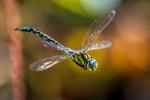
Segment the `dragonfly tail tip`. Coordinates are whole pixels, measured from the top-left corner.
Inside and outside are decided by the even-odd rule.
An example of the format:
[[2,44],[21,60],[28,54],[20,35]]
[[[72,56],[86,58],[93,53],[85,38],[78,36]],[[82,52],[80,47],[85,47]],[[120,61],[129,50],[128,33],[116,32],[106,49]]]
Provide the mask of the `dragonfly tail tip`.
[[14,31],[16,31],[20,30],[20,28],[15,28]]

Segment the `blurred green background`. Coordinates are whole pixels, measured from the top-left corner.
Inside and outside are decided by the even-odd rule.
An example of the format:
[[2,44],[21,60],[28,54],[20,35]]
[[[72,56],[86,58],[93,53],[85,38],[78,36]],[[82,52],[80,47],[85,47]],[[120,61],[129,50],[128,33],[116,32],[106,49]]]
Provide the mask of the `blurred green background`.
[[[61,43],[65,46],[72,48],[79,48],[81,44],[85,34],[86,30],[96,17],[99,16],[103,19],[103,16],[107,13],[112,9],[115,9],[117,14],[114,20],[101,34],[106,40],[110,40],[112,43],[112,47],[107,49],[92,51],[89,52],[93,58],[97,59],[100,64],[99,68],[93,72],[86,71],[77,66],[70,58],[56,65],[48,70],[41,72],[34,72],[30,70],[28,66],[33,62],[39,59],[50,56],[55,55],[61,54],[63,53],[50,47],[46,48],[43,45],[43,44],[39,38],[30,34],[22,33],[23,37],[22,42],[22,48],[23,62],[24,62],[22,66],[23,70],[22,75],[24,76],[23,81],[25,88],[25,100],[150,100],[150,60],[150,45],[149,47],[150,39],[150,0],[17,0],[13,0],[18,8],[20,17],[21,24],[20,26],[28,26],[37,28],[41,30]],[[12,100],[13,95],[12,91],[10,74],[11,66],[9,60],[9,43],[8,36],[4,27],[5,15],[4,4],[1,0],[0,3],[0,68],[0,100]],[[100,36],[96,41],[96,42],[100,40]],[[14,28],[18,27],[18,26],[14,26]]]

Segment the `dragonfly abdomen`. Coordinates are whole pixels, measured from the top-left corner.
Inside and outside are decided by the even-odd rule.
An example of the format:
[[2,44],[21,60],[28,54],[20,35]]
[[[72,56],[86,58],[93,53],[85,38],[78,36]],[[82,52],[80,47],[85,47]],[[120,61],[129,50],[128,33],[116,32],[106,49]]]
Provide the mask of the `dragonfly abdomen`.
[[38,36],[45,41],[45,43],[53,47],[54,48],[58,49],[59,50],[63,50],[66,48],[57,41],[50,37],[44,33],[40,31],[35,29],[36,28],[26,27],[20,27],[22,28],[18,28],[14,29],[17,30],[25,32],[30,32]]

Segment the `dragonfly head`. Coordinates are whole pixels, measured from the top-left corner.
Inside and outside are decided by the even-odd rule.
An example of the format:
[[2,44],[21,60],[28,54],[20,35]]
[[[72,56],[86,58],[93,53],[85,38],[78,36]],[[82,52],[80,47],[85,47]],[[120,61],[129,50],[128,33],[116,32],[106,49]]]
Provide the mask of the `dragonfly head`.
[[96,70],[97,66],[97,63],[95,59],[91,58],[88,59],[87,68],[88,70],[92,71]]

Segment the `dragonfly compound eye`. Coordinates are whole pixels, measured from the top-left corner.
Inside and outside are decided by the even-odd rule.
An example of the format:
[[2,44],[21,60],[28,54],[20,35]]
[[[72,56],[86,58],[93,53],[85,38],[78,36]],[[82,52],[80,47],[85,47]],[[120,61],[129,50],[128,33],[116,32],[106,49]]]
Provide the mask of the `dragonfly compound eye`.
[[88,64],[87,68],[91,71],[96,70],[97,64],[96,60],[92,58],[91,58],[89,59],[88,60]]

